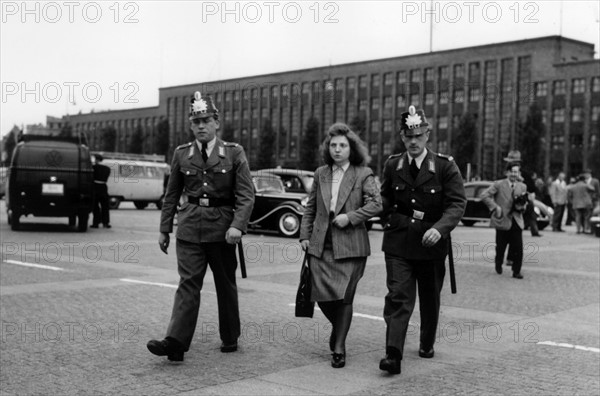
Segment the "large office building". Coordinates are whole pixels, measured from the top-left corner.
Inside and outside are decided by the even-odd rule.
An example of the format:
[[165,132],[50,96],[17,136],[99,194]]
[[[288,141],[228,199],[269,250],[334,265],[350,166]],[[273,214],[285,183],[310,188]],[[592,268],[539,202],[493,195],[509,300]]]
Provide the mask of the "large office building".
[[[365,127],[360,136],[366,141],[372,157],[371,166],[379,173],[385,160],[394,150],[400,114],[411,104],[424,109],[433,130],[430,145],[435,152],[451,153],[454,139],[460,139],[459,122],[467,113],[474,117],[476,128],[475,151],[472,157],[473,174],[485,179],[493,179],[501,174],[504,158],[510,149],[519,149],[519,125],[524,122],[531,105],[537,103],[545,126],[540,145],[543,161],[538,173],[549,175],[561,170],[573,174],[587,167],[593,149],[598,147],[600,106],[600,60],[594,58],[593,44],[557,36],[546,37],[315,68],[163,88],[159,89],[159,103],[157,107],[69,116],[75,130],[91,134],[92,148],[99,143],[98,132],[110,125],[117,130],[117,151],[124,151],[135,129],[140,127],[151,141],[160,120],[167,120],[169,126],[170,152],[179,144],[189,141],[188,107],[194,90],[212,95],[220,112],[221,130],[244,146],[252,166],[260,148],[260,132],[268,121],[276,132],[275,162],[285,167],[296,167],[299,161],[301,139],[309,117],[316,117],[320,124],[320,139],[331,124],[337,121],[349,123],[356,120]],[[148,143],[144,150],[153,150],[152,143]]]

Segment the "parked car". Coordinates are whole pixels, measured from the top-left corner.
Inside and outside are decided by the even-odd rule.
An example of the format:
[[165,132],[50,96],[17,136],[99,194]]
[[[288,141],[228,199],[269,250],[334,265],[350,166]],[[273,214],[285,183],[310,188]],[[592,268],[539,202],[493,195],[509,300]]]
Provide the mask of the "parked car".
[[269,175],[271,174],[279,176],[282,180],[286,191],[296,193],[305,193],[307,194],[311,191],[314,179],[314,172],[312,171],[283,168],[270,168],[268,169],[263,169],[255,171],[257,175]]
[[288,237],[298,237],[300,229],[301,221],[308,198],[305,192],[300,193],[286,192],[282,179],[278,176],[270,174],[263,174],[256,171],[252,171],[252,178],[255,190],[255,201],[249,224],[249,228],[255,230],[274,230],[278,231],[280,235]]
[[45,217],[68,217],[70,226],[78,225],[78,230],[82,232],[87,230],[89,215],[92,209],[93,173],[89,149],[76,138],[62,138],[46,136],[23,135],[21,140],[14,149],[11,165],[8,171],[6,193],[7,218],[12,230],[20,230],[20,217],[30,215]]
[[[488,208],[483,202],[479,195],[494,183],[490,181],[477,181],[464,183],[467,200],[467,204],[466,209],[461,221],[466,226],[471,226],[478,222],[489,222],[490,218],[490,212]],[[553,209],[547,206],[536,198],[534,201],[534,210],[538,216],[537,219],[538,229],[543,230],[551,221],[553,214]]]

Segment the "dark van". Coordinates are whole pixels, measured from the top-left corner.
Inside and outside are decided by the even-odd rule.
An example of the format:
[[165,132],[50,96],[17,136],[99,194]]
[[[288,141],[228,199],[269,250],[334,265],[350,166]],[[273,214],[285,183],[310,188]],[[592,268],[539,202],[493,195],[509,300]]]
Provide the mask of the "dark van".
[[20,226],[20,217],[30,215],[45,217],[68,217],[70,226],[75,226],[77,220],[78,231],[83,232],[87,230],[89,215],[92,209],[93,170],[88,147],[77,138],[63,138],[46,136],[22,135],[21,141],[17,145],[13,153],[11,165],[8,171],[6,194],[7,218],[12,230],[18,230]]

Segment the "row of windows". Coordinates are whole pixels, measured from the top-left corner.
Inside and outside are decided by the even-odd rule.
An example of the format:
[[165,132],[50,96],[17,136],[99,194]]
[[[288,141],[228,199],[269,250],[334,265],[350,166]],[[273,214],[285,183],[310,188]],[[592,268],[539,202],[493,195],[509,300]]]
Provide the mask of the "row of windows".
[[[586,78],[576,78],[572,80],[571,89],[571,93],[576,94],[581,94],[586,92]],[[552,82],[552,89],[553,95],[565,95],[567,91],[567,85],[565,80],[557,80]],[[548,95],[548,82],[539,82],[535,84],[535,93],[536,97],[543,97]],[[600,92],[600,77],[593,77],[591,81],[591,92],[596,93]]]
[[[565,122],[566,112],[566,108],[555,108],[552,112],[552,123],[561,123]],[[571,110],[571,122],[584,122],[584,111],[582,107],[573,107]],[[592,106],[591,111],[591,121],[598,121],[600,117],[600,106]],[[545,122],[547,114],[546,110],[542,110],[542,118]]]

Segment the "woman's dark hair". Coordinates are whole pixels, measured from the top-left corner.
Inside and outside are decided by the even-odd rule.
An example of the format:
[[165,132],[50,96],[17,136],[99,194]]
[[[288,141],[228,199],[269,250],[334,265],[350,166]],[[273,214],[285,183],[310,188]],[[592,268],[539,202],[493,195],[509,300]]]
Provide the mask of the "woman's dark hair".
[[335,123],[330,127],[324,140],[321,145],[320,150],[323,161],[328,165],[333,165],[334,161],[329,152],[329,145],[333,137],[338,136],[345,136],[349,142],[350,150],[349,162],[353,165],[358,166],[365,166],[369,163],[371,159],[365,144],[356,133],[351,130],[345,123]]

